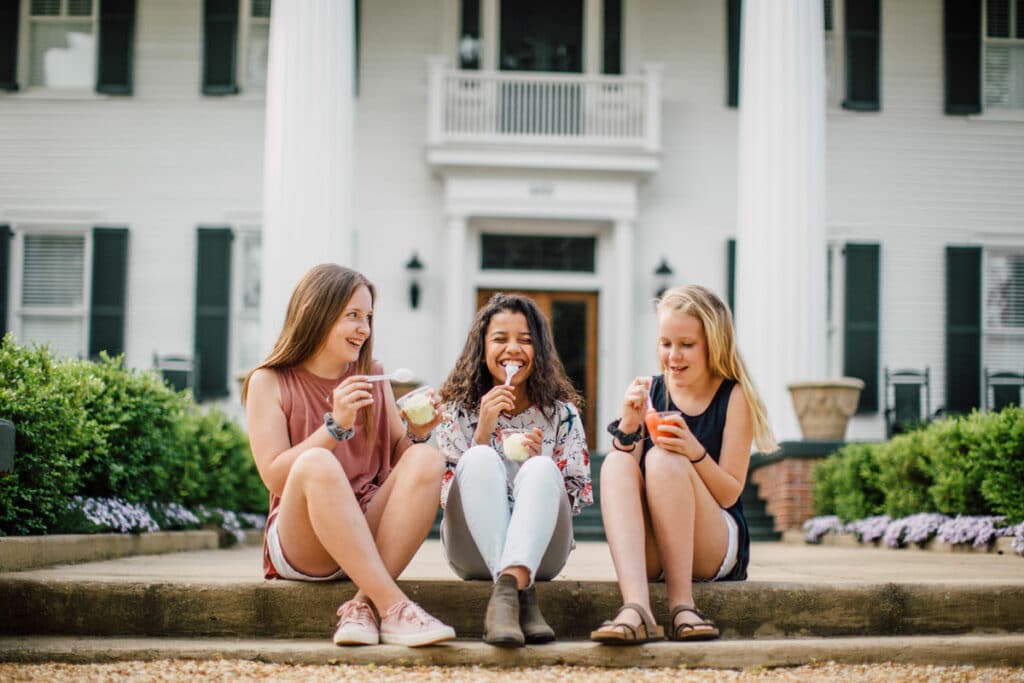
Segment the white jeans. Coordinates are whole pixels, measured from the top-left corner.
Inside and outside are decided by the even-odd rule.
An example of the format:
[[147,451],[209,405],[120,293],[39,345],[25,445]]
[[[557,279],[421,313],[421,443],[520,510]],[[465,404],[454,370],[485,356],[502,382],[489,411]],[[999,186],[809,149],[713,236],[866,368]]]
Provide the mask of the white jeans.
[[571,512],[561,473],[551,457],[533,456],[522,464],[513,481],[513,506],[508,505],[506,463],[491,446],[477,445],[464,452],[457,465],[441,527],[441,540],[450,566],[462,579],[496,579],[502,570],[511,566],[523,566],[529,571],[531,585],[535,579],[546,580],[553,578],[564,566],[572,546]]

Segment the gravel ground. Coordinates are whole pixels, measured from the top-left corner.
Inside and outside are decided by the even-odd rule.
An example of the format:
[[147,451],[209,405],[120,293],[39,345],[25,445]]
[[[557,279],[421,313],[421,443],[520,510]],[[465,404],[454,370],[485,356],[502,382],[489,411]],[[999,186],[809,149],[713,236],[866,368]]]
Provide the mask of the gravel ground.
[[610,669],[565,666],[522,669],[492,669],[476,667],[387,667],[342,665],[332,666],[294,666],[234,660],[207,661],[166,660],[162,661],[82,665],[52,664],[30,665],[0,664],[0,681],[86,681],[99,683],[110,681],[244,681],[257,680],[280,681],[371,681],[378,683],[405,681],[452,681],[483,682],[521,680],[533,683],[562,682],[582,683],[597,682],[619,683],[636,681],[653,682],[738,682],[841,681],[845,683],[917,682],[940,683],[951,682],[1024,683],[1024,668],[988,668],[964,666],[918,666],[895,664],[867,665],[843,665],[828,663],[785,669],[712,670],[662,669]]

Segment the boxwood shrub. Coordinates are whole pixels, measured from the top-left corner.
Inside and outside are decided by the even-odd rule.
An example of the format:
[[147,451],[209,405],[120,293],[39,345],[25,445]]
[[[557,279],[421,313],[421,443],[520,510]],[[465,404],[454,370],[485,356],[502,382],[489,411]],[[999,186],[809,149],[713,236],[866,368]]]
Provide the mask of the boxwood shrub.
[[0,344],[0,416],[16,423],[14,472],[0,478],[0,534],[25,535],[59,531],[64,510],[72,496],[117,497],[132,503],[178,503],[188,506],[205,505],[246,512],[266,512],[267,496],[251,458],[246,434],[220,410],[197,407],[188,392],[174,392],[155,372],[126,369],[122,358],[102,358],[97,362],[57,358],[44,346],[20,346],[9,334]]

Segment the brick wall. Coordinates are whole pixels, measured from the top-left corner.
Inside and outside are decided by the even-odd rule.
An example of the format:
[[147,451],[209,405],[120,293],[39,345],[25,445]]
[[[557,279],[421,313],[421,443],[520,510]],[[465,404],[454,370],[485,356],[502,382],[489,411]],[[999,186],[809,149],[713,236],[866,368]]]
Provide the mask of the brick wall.
[[786,458],[754,470],[751,475],[751,480],[759,486],[760,497],[765,501],[767,512],[774,517],[776,531],[801,527],[802,522],[814,515],[813,503],[811,495],[811,468],[822,458],[801,457],[799,458]]

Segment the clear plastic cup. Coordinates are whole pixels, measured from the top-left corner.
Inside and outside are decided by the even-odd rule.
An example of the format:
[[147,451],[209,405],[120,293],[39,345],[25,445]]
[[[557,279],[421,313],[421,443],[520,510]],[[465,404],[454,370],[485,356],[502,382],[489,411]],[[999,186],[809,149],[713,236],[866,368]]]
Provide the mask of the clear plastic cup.
[[435,407],[433,401],[433,389],[427,384],[403,395],[397,400],[397,404],[404,413],[409,422],[416,425],[421,425],[429,423],[434,419]]
[[516,429],[501,430],[501,443],[503,454],[508,461],[517,463],[521,463],[529,458],[531,454],[526,442],[528,430]]
[[662,425],[675,425],[674,417],[681,416],[681,411],[662,411],[648,410],[645,416],[645,422],[649,435],[653,438],[657,436],[674,436],[667,432],[662,432],[660,429]]

